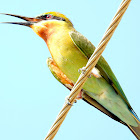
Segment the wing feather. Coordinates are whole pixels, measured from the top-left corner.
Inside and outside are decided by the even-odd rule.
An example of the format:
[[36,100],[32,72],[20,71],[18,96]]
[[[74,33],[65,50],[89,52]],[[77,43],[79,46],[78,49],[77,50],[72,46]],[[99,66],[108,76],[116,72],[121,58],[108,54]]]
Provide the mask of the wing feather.
[[[112,86],[116,92],[116,93],[120,95],[125,102],[126,102],[130,109],[132,109],[132,107],[131,107],[129,102],[124,93],[116,77],[108,64],[105,59],[101,56],[98,62],[95,67],[100,71],[100,73],[108,83],[112,85]],[[81,34],[79,32],[75,31],[71,31],[70,34],[71,37],[74,43],[81,51],[89,60],[90,57],[93,53],[95,49],[95,46],[86,38]]]

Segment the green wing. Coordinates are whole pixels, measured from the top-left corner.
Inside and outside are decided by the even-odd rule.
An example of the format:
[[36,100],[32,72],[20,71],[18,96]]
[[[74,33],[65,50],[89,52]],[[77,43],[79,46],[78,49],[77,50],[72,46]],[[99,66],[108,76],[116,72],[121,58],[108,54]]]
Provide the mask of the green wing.
[[[74,84],[71,80],[69,80],[66,76],[57,66],[52,58],[48,58],[47,60],[47,64],[51,72],[56,79],[67,88],[70,90],[73,88]],[[113,119],[125,125],[126,125],[125,123],[121,121],[118,117],[113,114],[105,108],[95,100],[89,96],[86,92],[86,91],[83,90],[82,96],[83,100],[93,106],[99,110]]]
[[[104,79],[106,79],[107,82],[112,85],[113,88],[115,89],[116,93],[120,95],[127,104],[131,110],[132,108],[129,103],[129,102],[126,97],[117,79],[112,71],[110,67],[104,58],[101,56],[97,64],[96,63],[96,67],[100,72],[100,73]],[[76,31],[72,31],[71,30],[70,35],[75,45],[80,49],[83,54],[87,56],[87,58],[91,58],[90,57],[93,53],[95,49],[95,46],[88,40],[83,35]]]

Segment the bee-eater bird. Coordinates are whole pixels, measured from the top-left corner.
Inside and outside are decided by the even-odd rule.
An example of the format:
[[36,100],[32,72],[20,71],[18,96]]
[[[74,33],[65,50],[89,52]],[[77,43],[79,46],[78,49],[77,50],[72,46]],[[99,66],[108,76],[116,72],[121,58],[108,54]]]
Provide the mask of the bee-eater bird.
[[[78,70],[86,65],[88,60],[94,51],[95,49],[94,45],[89,41],[81,34],[75,30],[71,21],[67,17],[60,13],[56,12],[48,12],[40,15],[34,18],[26,17],[17,15],[9,14],[4,14],[19,18],[25,20],[25,22],[4,22],[6,23],[22,25],[27,26],[33,29],[35,33],[41,37],[46,43],[51,54],[52,58],[48,58],[48,65],[51,71],[57,80],[63,84],[69,89],[71,89],[77,80],[79,76]],[[98,62],[92,72],[90,78],[88,78],[77,98],[82,98],[89,103],[110,117],[119,122],[127,126],[139,140],[140,138],[140,121],[138,117],[132,108],[121,87],[110,67],[103,57],[101,56]]]

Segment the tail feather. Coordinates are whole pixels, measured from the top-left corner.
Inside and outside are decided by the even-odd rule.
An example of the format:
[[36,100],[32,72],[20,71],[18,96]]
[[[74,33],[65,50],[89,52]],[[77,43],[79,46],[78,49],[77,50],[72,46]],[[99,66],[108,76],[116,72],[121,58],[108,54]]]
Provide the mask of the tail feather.
[[138,140],[140,140],[140,124],[138,124],[138,127],[135,127],[128,125],[128,127],[131,131],[136,137]]
[[136,127],[132,126],[127,124],[128,127],[131,131],[136,137],[138,140],[140,140],[140,121],[136,113],[132,110],[131,111],[132,115],[134,119],[135,119],[138,124],[138,126]]
[[129,111],[133,114],[132,115],[137,122],[140,123],[140,120],[136,113],[135,113],[133,109],[132,109]]
[[125,123],[125,122],[122,121],[116,116],[110,112],[97,102],[89,96],[87,94],[83,93],[83,100],[85,101],[99,110],[113,119],[127,126],[136,137],[138,140],[140,140],[140,121],[138,117],[134,111],[133,111],[131,107],[130,111],[133,117],[136,121],[138,124],[138,126],[136,127],[130,125]]

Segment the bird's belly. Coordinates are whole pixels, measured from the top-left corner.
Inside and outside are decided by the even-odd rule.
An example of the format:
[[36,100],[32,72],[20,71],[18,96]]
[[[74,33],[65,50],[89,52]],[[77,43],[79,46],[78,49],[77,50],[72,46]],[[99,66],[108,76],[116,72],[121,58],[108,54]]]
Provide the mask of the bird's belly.
[[[52,56],[57,65],[61,70],[68,78],[74,82],[76,82],[80,74],[78,71],[81,68],[85,66],[88,60],[87,58],[75,45],[71,44],[70,46],[58,46],[57,44],[57,47],[52,46],[50,51],[52,52]],[[83,89],[84,89],[90,92],[97,94],[102,94],[104,90],[108,87],[108,88],[112,87],[101,77],[102,78],[97,78],[93,76],[92,77],[87,79],[86,83],[84,84]]]

